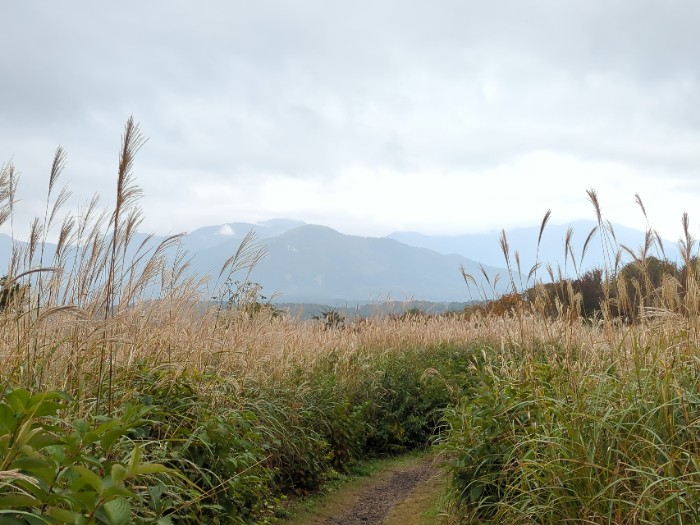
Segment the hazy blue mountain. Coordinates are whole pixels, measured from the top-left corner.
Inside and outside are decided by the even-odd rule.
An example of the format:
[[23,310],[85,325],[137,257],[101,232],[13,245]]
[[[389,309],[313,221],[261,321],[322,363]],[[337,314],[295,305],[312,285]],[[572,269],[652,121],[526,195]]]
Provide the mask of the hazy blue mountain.
[[[459,270],[461,264],[483,285],[487,295],[491,295],[490,287],[486,283],[476,262],[458,255],[443,255],[427,249],[412,247],[391,239],[344,235],[327,227],[312,225],[304,225],[263,241],[267,249],[267,255],[252,272],[251,279],[263,285],[265,293],[277,293],[279,301],[337,303],[345,301],[369,301],[390,298],[397,300],[419,299],[429,301],[466,301],[480,298],[480,292],[472,287],[471,296]],[[232,241],[198,252],[193,259],[193,265],[201,273],[205,273],[207,266],[217,273],[223,263],[238,246]],[[485,270],[493,282],[497,273],[503,274],[505,270],[486,266]],[[506,278],[497,283],[497,292],[506,290]]]
[[[582,270],[604,266],[606,258],[601,240],[600,231],[596,233],[589,243],[585,255],[581,261],[583,246],[590,232],[598,224],[592,221],[577,221],[567,225],[547,225],[543,233],[538,256],[537,249],[539,226],[507,230],[506,235],[510,249],[511,264],[515,265],[514,254],[519,251],[522,271],[526,275],[538,259],[544,268],[548,263],[555,269],[560,268],[564,271],[565,265],[568,275],[575,273],[571,257],[565,260],[564,253],[565,240],[568,228],[572,227],[574,231],[571,244],[574,252],[576,266]],[[483,234],[469,234],[453,236],[428,236],[413,232],[395,232],[387,237],[412,246],[431,249],[443,254],[458,254],[494,266],[506,266],[506,261],[500,244],[501,230]],[[645,232],[619,225],[613,225],[615,240],[611,239],[613,244],[625,245],[637,253],[644,242]],[[663,244],[666,255],[675,260],[679,259],[676,242],[664,240]],[[655,249],[652,254],[663,258]],[[623,264],[631,259],[623,256]]]
[[[384,238],[365,237],[345,235],[329,228],[286,219],[276,219],[255,224],[238,222],[200,228],[182,238],[182,247],[191,259],[191,269],[199,275],[211,275],[207,295],[218,295],[227,276],[218,277],[222,265],[235,252],[249,231],[254,230],[260,242],[267,250],[267,255],[252,272],[251,279],[261,284],[265,295],[277,294],[278,301],[335,304],[393,299],[398,301],[415,300],[442,302],[468,301],[492,296],[492,287],[483,276],[479,263],[483,264],[491,284],[496,283],[497,294],[509,290],[509,280],[504,257],[499,244],[500,232],[455,236],[429,236],[408,232],[398,232]],[[564,269],[564,239],[569,226],[548,225],[543,235],[538,259],[544,264],[538,277],[547,279],[546,264]],[[513,229],[507,232],[512,266],[516,271],[514,256],[516,249],[520,255],[522,273],[526,275],[536,259],[538,227]],[[616,242],[636,250],[643,243],[644,232],[615,225]],[[574,229],[572,245],[578,266],[584,241],[595,224],[589,220],[571,224]],[[605,258],[599,234],[591,240],[582,265],[583,269],[602,265]],[[12,243],[8,235],[0,235],[0,257],[8,261]],[[459,272],[460,264],[479,284],[468,288]],[[146,235],[138,233],[126,259],[131,258]],[[674,242],[665,241],[666,254],[674,258],[678,255]],[[47,244],[44,265],[50,265],[55,246]],[[152,237],[150,246],[154,249],[164,237]],[[566,264],[569,275],[574,274],[570,257]],[[171,248],[167,257],[174,259],[177,248]],[[233,275],[232,280],[243,280],[246,275]],[[516,277],[516,284],[521,285],[520,279]]]
[[272,219],[254,224],[242,222],[236,222],[213,226],[208,226],[197,229],[188,234],[183,240],[184,247],[193,254],[203,250],[223,245],[227,246],[238,245],[250,231],[254,230],[259,239],[270,238],[282,234],[287,231],[305,224],[301,221],[286,219]]

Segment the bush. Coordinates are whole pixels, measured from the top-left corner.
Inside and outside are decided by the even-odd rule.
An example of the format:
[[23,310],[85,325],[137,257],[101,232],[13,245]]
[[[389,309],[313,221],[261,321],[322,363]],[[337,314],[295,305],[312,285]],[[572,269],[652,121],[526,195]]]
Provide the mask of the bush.
[[[275,501],[272,497],[272,470],[266,466],[266,454],[263,447],[261,430],[255,414],[235,405],[235,401],[217,405],[214,399],[198,393],[205,387],[209,389],[224,388],[219,379],[186,372],[176,375],[171,372],[151,372],[143,370],[139,389],[136,394],[142,403],[150,407],[148,422],[142,427],[141,438],[149,443],[148,454],[184,475],[190,483],[169,487],[169,494],[174,497],[169,504],[179,523],[249,523],[254,522],[274,506]],[[220,391],[216,394],[222,398],[229,393]]]
[[634,376],[619,377],[613,368],[575,384],[569,381],[566,370],[544,362],[531,369],[532,377],[503,377],[490,368],[473,394],[446,411],[445,421],[449,428],[444,445],[453,479],[453,494],[461,507],[463,518],[484,523],[697,523],[699,519],[700,467],[695,456],[699,445],[700,397],[697,392],[700,385],[694,368],[681,366],[660,375],[658,370],[637,369]]
[[33,395],[26,389],[7,390],[0,402],[0,522],[11,524],[30,524],[97,523],[111,525],[134,523],[154,523],[163,515],[146,502],[148,491],[159,482],[153,475],[173,472],[161,464],[143,462],[141,447],[130,442],[127,436],[144,423],[143,417],[147,411],[144,407],[134,406],[126,408],[120,416],[112,418],[74,419],[66,422],[58,417],[60,411],[68,407],[72,400],[62,392],[48,392]]

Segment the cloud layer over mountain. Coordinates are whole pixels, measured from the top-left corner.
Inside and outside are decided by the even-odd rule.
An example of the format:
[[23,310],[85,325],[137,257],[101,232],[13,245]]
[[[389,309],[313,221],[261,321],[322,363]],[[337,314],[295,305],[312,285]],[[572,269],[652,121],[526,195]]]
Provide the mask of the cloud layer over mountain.
[[692,1],[507,0],[503,2],[390,0],[349,2],[213,1],[202,4],[179,1],[89,3],[73,0],[57,3],[0,1],[4,23],[0,43],[0,65],[5,73],[0,91],[0,162],[12,159],[22,173],[20,227],[41,211],[53,149],[61,143],[70,155],[64,179],[71,184],[76,208],[98,190],[108,206],[113,193],[119,135],[126,118],[133,113],[150,139],[137,158],[136,175],[145,192],[146,227],[162,233],[235,220],[255,221],[282,215],[325,224],[353,233],[386,234],[394,230],[451,233],[536,224],[550,206],[560,222],[592,215],[583,190],[596,186],[609,219],[629,225],[644,224],[632,198],[639,191],[653,220],[668,236],[677,231],[681,212],[699,208],[700,126],[699,3]]

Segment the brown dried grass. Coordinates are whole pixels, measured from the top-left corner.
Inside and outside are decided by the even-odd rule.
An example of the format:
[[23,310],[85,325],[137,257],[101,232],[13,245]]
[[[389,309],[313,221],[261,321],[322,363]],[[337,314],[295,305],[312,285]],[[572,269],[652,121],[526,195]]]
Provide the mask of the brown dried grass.
[[[34,271],[30,300],[17,295],[17,304],[7,306],[0,316],[0,381],[43,389],[59,389],[100,397],[106,380],[111,405],[112,377],[143,365],[218,374],[239,380],[265,381],[285,374],[289,363],[304,364],[334,352],[342,361],[356,358],[357,354],[399,352],[407,348],[482,344],[502,349],[502,366],[519,366],[537,348],[550,354],[553,362],[565,362],[576,376],[612,364],[623,369],[639,357],[639,348],[657,349],[652,353],[671,358],[678,352],[697,347],[700,294],[693,256],[694,241],[684,214],[683,258],[689,267],[684,284],[667,278],[659,290],[650,290],[648,278],[637,284],[649,301],[641,305],[638,322],[627,326],[610,315],[612,301],[607,285],[601,320],[582,319],[578,306],[580,302],[570,285],[562,285],[561,293],[568,296],[568,306],[543,304],[551,299],[541,295],[504,315],[430,316],[367,319],[334,329],[325,329],[321,323],[271,315],[266,309],[251,317],[248,312],[201,306],[202,281],[187,276],[186,255],[168,263],[164,252],[179,241],[178,234],[153,247],[149,239],[143,242],[130,260],[126,254],[142,215],[137,203],[140,191],[131,178],[134,156],[144,142],[138,127],[130,118],[123,135],[118,174],[117,199],[113,212],[103,210],[96,196],[77,217],[67,213],[62,222],[54,260],[44,261],[47,232],[57,220],[68,193],[64,188],[54,200],[53,191],[65,163],[65,152],[59,148],[52,164],[45,218],[33,222],[29,244],[15,243],[7,283],[28,283]],[[615,275],[622,251],[609,224],[603,220],[599,199],[594,190],[587,191],[594,208],[604,252],[612,263],[605,275]],[[0,167],[0,221],[12,220],[17,175],[11,164]],[[251,236],[223,267],[219,277],[238,271],[248,271],[263,255]],[[642,270],[658,234],[649,229],[643,253],[637,257]],[[509,269],[511,257],[505,231],[500,242]],[[515,293],[522,283],[512,275],[508,277]],[[542,222],[538,242],[552,214],[548,211]],[[565,253],[575,262],[569,234]],[[538,275],[539,259],[527,278]],[[560,314],[554,317],[546,313],[553,306]],[[614,299],[625,306],[626,294]],[[520,259],[514,254],[520,276]],[[595,230],[586,239],[587,247]]]

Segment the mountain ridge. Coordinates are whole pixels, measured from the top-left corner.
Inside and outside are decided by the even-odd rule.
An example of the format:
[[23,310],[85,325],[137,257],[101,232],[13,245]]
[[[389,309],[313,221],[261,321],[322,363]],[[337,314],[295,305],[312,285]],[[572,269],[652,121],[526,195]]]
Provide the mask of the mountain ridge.
[[[404,300],[416,299],[434,301],[467,301],[472,299],[459,270],[462,265],[471,272],[479,271],[479,263],[457,255],[445,256],[428,249],[409,246],[393,239],[346,235],[323,225],[302,225],[277,236],[261,240],[268,253],[251,272],[250,279],[263,285],[264,290],[280,293],[280,300],[287,302],[313,302],[320,297],[325,302],[360,301],[374,302],[380,297]],[[202,273],[206,273],[206,265],[216,261],[223,261],[231,246],[221,245],[195,254],[193,265]],[[484,269],[492,280],[505,269],[485,265]],[[497,287],[498,294],[504,292],[506,287]]]
[[[589,234],[598,224],[593,221],[582,220],[564,224],[548,224],[542,233],[542,240],[538,250],[539,226],[515,228],[506,231],[506,238],[509,243],[511,262],[514,263],[515,252],[518,251],[522,269],[525,273],[538,262],[544,265],[551,264],[553,268],[568,266],[569,271],[563,272],[569,275],[606,265],[605,252],[601,244],[599,230],[586,247],[585,255],[582,259],[583,247]],[[473,258],[472,251],[479,251],[479,261],[485,264],[502,266],[506,264],[505,257],[500,245],[501,231],[495,232],[455,235],[440,235],[430,236],[415,232],[397,231],[386,236],[413,246],[431,249],[443,254],[455,253]],[[635,251],[644,243],[645,232],[617,224],[612,224],[615,235],[614,241]],[[679,261],[677,245],[669,240],[664,240],[665,255],[673,261]],[[570,253],[565,260],[564,253],[565,241],[569,228],[572,228],[571,249],[574,255],[575,269]],[[664,253],[660,251],[652,254],[664,258]]]
[[[188,252],[192,269],[198,275],[210,275],[210,295],[220,295],[228,275],[220,276],[220,270],[251,230],[255,232],[259,243],[268,253],[248,275],[235,274],[228,284],[248,278],[261,285],[266,296],[275,295],[278,301],[338,304],[349,301],[376,302],[379,298],[399,300],[419,300],[439,302],[458,302],[485,299],[510,291],[506,261],[499,242],[501,234],[495,232],[449,236],[429,236],[414,232],[396,232],[384,237],[348,235],[326,226],[288,219],[273,219],[257,223],[235,222],[201,227],[183,236],[181,248]],[[514,260],[517,250],[522,274],[527,274],[536,261],[562,268],[569,274],[604,263],[604,251],[597,237],[590,242],[583,264],[578,260],[586,237],[595,224],[591,221],[578,221],[569,225],[548,225],[543,232],[539,253],[536,248],[540,227],[518,228],[506,232],[515,282],[527,285]],[[643,242],[644,232],[615,225],[617,239],[633,248]],[[570,257],[564,258],[564,239],[570,226],[575,228],[570,245],[576,260],[575,269]],[[8,259],[12,241],[9,236],[0,233],[0,255]],[[460,271],[460,266],[477,281],[476,287],[468,288]],[[55,246],[48,243],[44,262],[51,259]],[[175,258],[174,248],[167,253],[170,262]],[[165,237],[154,236],[152,240],[156,244]],[[147,237],[143,234],[138,234],[138,239]]]

